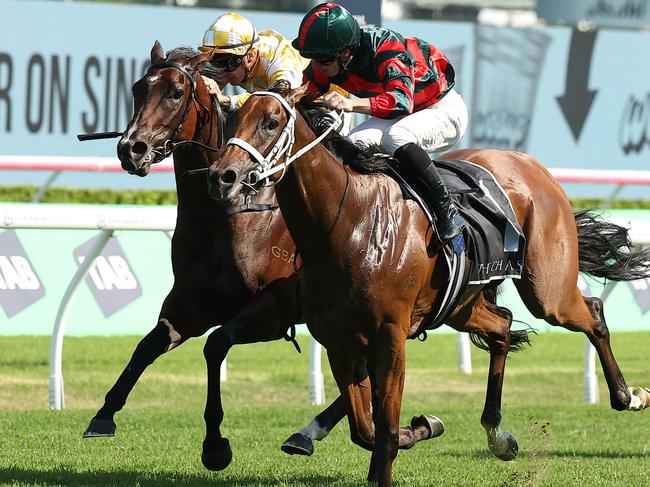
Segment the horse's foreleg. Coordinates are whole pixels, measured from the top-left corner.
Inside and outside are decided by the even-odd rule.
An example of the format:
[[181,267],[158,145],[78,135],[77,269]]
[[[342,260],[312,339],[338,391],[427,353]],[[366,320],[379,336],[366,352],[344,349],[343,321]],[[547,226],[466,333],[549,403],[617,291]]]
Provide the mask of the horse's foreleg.
[[399,449],[410,449],[418,442],[438,437],[444,433],[445,429],[444,423],[439,417],[432,415],[420,415],[412,418],[409,427],[400,427],[399,434]]
[[221,382],[220,373],[221,365],[233,344],[233,338],[227,324],[210,333],[203,349],[207,370],[207,395],[204,413],[204,419],[206,427],[206,433],[202,448],[202,461],[205,467],[214,471],[222,470],[228,466],[232,459],[232,452],[228,439],[221,436],[220,427],[224,417],[221,399]]
[[392,485],[392,464],[397,455],[400,441],[400,434],[399,421],[404,383],[406,354],[405,349],[406,336],[404,330],[396,323],[386,323],[381,325],[377,333],[375,348],[375,367],[377,386],[377,409],[375,413],[375,446],[373,450],[368,476],[368,481],[377,481],[380,487],[387,487]]
[[204,347],[204,355],[207,367],[207,396],[204,414],[206,433],[202,449],[202,462],[207,469],[217,471],[226,468],[232,460],[232,452],[228,439],[222,436],[220,429],[224,416],[221,398],[220,381],[220,373],[221,365],[231,347],[235,345],[276,340],[284,336],[288,328],[293,322],[291,318],[295,318],[295,302],[283,298],[283,293],[273,292],[271,286],[258,294],[254,300],[232,319],[227,323],[213,331],[208,338]]
[[[418,442],[438,437],[444,433],[444,425],[441,419],[432,415],[421,415],[412,417],[410,426],[399,428],[399,449],[410,449]],[[375,421],[374,415],[378,408],[377,403],[377,386],[375,370],[371,367],[367,367],[372,386],[373,396],[373,421]]]
[[374,445],[374,434],[372,426],[372,390],[370,381],[367,371],[365,359],[358,356],[353,356],[344,350],[336,350],[328,349],[327,354],[333,376],[338,386],[347,413],[350,430],[350,437],[352,442],[371,452]]
[[144,337],[136,347],[129,362],[113,386],[106,395],[104,404],[98,411],[91,421],[83,436],[87,438],[113,436],[116,429],[114,414],[122,409],[132,389],[145,369],[161,355],[172,348],[181,344],[188,337],[182,337],[170,324],[167,320],[161,319],[153,330]]
[[[297,454],[310,456],[314,451],[313,440],[319,441],[327,437],[335,425],[346,416],[345,403],[342,397],[338,396],[324,411],[319,414],[307,425],[299,431],[291,435],[281,446],[282,451],[289,454]],[[410,427],[401,427],[399,433],[399,449],[410,449],[418,442],[438,437],[443,434],[445,428],[441,419],[432,415],[422,415],[412,417]]]

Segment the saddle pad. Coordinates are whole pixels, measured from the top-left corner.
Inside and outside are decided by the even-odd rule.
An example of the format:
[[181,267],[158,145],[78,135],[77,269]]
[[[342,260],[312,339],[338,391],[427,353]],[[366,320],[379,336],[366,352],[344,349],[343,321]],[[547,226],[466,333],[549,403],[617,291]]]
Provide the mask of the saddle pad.
[[526,240],[518,223],[508,196],[489,171],[473,163],[466,161],[449,160],[441,161],[436,160],[435,163],[467,223],[466,238],[466,248],[468,284],[480,284],[508,278],[521,278]]

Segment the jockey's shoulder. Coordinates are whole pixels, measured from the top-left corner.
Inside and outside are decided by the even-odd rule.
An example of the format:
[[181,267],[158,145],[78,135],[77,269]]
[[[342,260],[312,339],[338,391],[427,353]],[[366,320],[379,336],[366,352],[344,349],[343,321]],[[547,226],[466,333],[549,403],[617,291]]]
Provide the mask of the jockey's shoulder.
[[304,60],[291,44],[290,40],[274,29],[268,29],[263,31],[259,32],[260,42],[258,48],[262,59],[268,62],[272,62],[279,59],[291,62],[299,62],[304,70],[308,60]]
[[290,47],[290,39],[288,39],[283,35],[279,32],[273,29],[267,29],[258,33],[260,40],[260,46],[259,44],[260,50],[275,51],[279,48],[283,48],[288,45]]

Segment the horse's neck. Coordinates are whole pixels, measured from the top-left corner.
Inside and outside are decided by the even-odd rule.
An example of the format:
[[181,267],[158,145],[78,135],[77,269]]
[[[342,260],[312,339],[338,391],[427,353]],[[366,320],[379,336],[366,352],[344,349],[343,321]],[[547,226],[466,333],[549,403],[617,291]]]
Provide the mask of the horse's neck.
[[[209,211],[216,208],[216,203],[208,196],[206,174],[187,175],[185,171],[195,169],[208,168],[210,164],[210,155],[215,153],[190,144],[174,153],[174,168],[179,209],[191,211]],[[192,140],[208,146],[216,148],[219,142],[218,137],[218,115],[211,103],[209,95],[201,96],[197,94],[197,98],[207,107],[211,110],[210,123],[201,123],[203,116],[202,109],[197,107],[197,113]]]
[[[306,252],[326,244],[343,226],[342,221],[345,217],[343,208],[337,222],[340,205],[346,206],[350,204],[350,193],[346,194],[346,185],[351,184],[350,177],[343,166],[332,154],[319,144],[293,163],[285,176],[276,186],[276,195],[288,228],[298,248]],[[303,120],[299,117],[300,122],[296,126],[296,136],[304,140],[309,132]],[[308,138],[307,143],[312,140],[313,136]],[[297,146],[294,152],[301,148]]]

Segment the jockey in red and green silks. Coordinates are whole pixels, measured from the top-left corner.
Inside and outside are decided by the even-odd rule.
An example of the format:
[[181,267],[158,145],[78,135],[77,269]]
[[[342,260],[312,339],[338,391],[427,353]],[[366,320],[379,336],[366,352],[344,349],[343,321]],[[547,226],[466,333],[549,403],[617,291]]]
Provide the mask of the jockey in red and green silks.
[[415,171],[429,189],[432,197],[427,200],[436,217],[439,235],[443,241],[450,241],[461,235],[465,222],[457,210],[438,172],[427,153],[437,153],[447,150],[457,143],[465,132],[468,122],[468,111],[463,99],[453,88],[455,75],[454,69],[442,51],[421,39],[405,37],[394,31],[382,28],[361,27],[349,11],[335,3],[325,3],[315,7],[306,14],[301,23],[298,36],[292,43],[302,56],[312,60],[303,73],[303,81],[309,83],[309,92],[314,98],[326,93],[331,84],[336,84],[359,98],[345,98],[335,93],[326,94],[323,99],[332,108],[371,115],[368,119],[353,129],[349,135],[350,140],[360,147],[379,146]]

